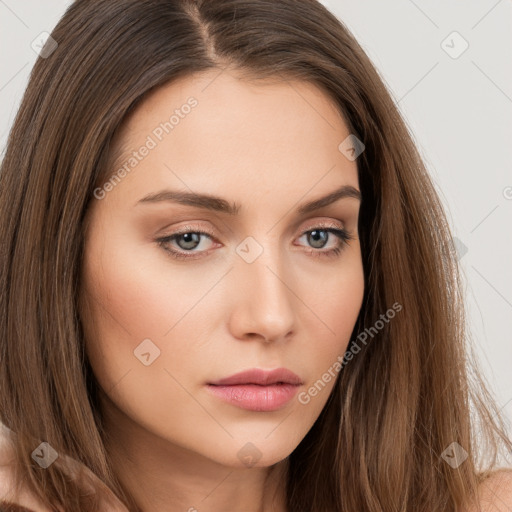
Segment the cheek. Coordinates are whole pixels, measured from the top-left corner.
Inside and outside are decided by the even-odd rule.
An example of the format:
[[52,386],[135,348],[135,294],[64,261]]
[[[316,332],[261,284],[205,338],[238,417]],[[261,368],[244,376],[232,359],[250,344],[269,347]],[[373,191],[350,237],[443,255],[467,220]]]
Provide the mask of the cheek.
[[[207,293],[226,271],[220,268],[210,272],[200,271],[168,262],[162,249],[148,250],[147,246],[132,244],[125,248],[122,240],[115,240],[110,244],[102,240],[101,248],[93,243],[89,246],[91,257],[87,257],[84,268],[84,288],[87,305],[82,316],[86,330],[87,354],[99,383],[105,391],[113,388],[130,372],[128,380],[138,379],[149,386],[150,380],[163,378],[168,386],[169,375],[163,370],[167,369],[174,373],[192,367],[206,341],[211,337],[208,321],[214,322],[221,315],[215,293]],[[153,387],[159,387],[162,383],[153,381]]]
[[[330,292],[325,301],[325,307],[328,309],[327,314],[331,319],[332,330],[336,333],[336,337],[346,340],[346,345],[352,332],[360,310],[361,309],[364,293],[364,276],[361,264],[350,269],[350,271],[344,274],[338,287]],[[343,350],[347,347],[343,346]]]
[[205,423],[204,412],[183,388],[193,390],[193,370],[197,364],[198,355],[193,342],[203,337],[199,329],[206,329],[197,320],[196,304],[208,288],[205,278],[195,287],[189,274],[172,271],[163,259],[157,263],[133,248],[123,253],[127,256],[119,260],[104,246],[100,260],[89,259],[84,269],[84,282],[86,305],[83,317],[86,336],[86,351],[98,384],[117,407],[138,423],[151,430],[155,421],[160,425],[166,425],[168,434],[179,437],[181,425],[176,422],[175,411],[179,410],[189,425]]
[[[94,332],[89,332],[88,354],[91,362],[104,377],[107,386],[115,384],[137,361],[135,353],[143,341],[149,349],[150,359],[160,352],[155,362],[168,368],[174,368],[186,359],[193,359],[207,341],[209,330],[222,321],[218,295],[226,292],[226,283],[218,283],[229,266],[222,268],[197,269],[196,263],[179,265],[167,260],[162,248],[149,251],[147,247],[132,244],[124,249],[123,240],[110,241],[93,241],[89,247],[92,255],[101,257],[87,257],[84,269],[84,281],[91,310],[91,318],[86,322]],[[298,291],[299,300],[294,306],[302,310],[296,324],[305,331],[296,338],[310,344],[302,347],[304,355],[310,353],[319,366],[327,364],[345,350],[362,303],[364,288],[364,278],[359,247],[354,245],[332,266],[310,261],[298,270],[291,287]],[[310,338],[316,336],[315,351],[311,350]],[[94,243],[104,242],[100,250],[94,250]],[[217,290],[208,291],[217,285]],[[180,339],[183,343],[172,343]],[[302,309],[301,301],[307,306]]]
[[345,259],[341,258],[338,265],[316,276],[315,282],[312,277],[302,280],[300,293],[308,307],[304,312],[302,327],[305,336],[298,336],[299,344],[296,348],[302,355],[308,377],[303,404],[309,404],[310,410],[319,413],[333,388],[341,368],[340,364],[348,346],[362,305],[364,294],[364,273],[359,250],[353,250]]
[[309,330],[312,331],[312,325],[316,322],[322,340],[321,351],[325,351],[332,355],[333,351],[344,351],[348,343],[361,308],[364,294],[364,275],[361,257],[358,246],[356,246],[340,258],[339,262],[331,267],[326,267],[321,271],[304,273],[308,277],[301,280],[301,294],[311,313],[307,315],[310,323]]
[[331,272],[330,279],[322,280],[323,286],[310,287],[309,295],[303,288],[303,296],[311,311],[304,311],[304,320],[301,325],[302,335],[298,337],[294,350],[298,353],[297,362],[304,370],[305,384],[297,396],[297,420],[303,428],[310,427],[320,415],[328,400],[343,367],[342,362],[361,308],[364,292],[364,278],[362,266],[356,259],[353,265],[346,265],[338,272]]
[[[201,382],[217,368],[235,367],[239,362],[236,356],[251,349],[231,340],[225,324],[233,309],[233,293],[237,284],[227,272],[231,264],[199,268],[195,265],[175,265],[157,252],[132,246],[124,248],[120,239],[89,249],[100,258],[86,258],[84,284],[91,311],[85,320],[87,354],[99,384],[119,409],[145,428],[219,460],[231,453],[226,447],[232,440],[225,440],[223,430],[206,412],[200,402],[211,403],[201,393]],[[354,249],[331,266],[301,259],[287,283],[298,298],[292,298],[295,316],[296,336],[290,349],[279,353],[286,365],[298,370],[305,379],[303,399],[293,404],[293,411],[281,428],[276,429],[272,419],[263,424],[240,420],[248,416],[225,406],[217,414],[237,438],[260,439],[261,446],[268,446],[268,457],[282,458],[282,452],[291,452],[311,427],[323,408],[335,383],[334,377],[328,381],[323,377],[345,351],[362,302],[364,283],[361,261]],[[150,365],[144,365],[135,353],[149,353]],[[146,343],[144,352],[136,349],[148,338],[154,345]],[[213,431],[220,443],[209,443]],[[264,437],[271,431],[276,431],[271,440]]]
[[158,337],[172,324],[172,313],[179,305],[171,288],[167,288],[167,293],[163,293],[164,287],[155,286],[141,265],[134,265],[130,258],[120,259],[105,257],[101,261],[91,262],[86,266],[84,288],[88,314],[85,323],[90,326],[88,340],[88,350],[93,358],[106,358],[122,370],[131,359],[134,350],[144,339]]

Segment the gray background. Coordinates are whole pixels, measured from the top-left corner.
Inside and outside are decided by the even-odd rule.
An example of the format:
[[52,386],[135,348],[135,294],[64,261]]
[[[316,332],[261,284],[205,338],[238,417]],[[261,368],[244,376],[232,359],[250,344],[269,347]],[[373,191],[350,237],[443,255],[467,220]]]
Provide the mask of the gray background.
[[[503,411],[512,420],[512,166],[512,12],[512,0],[432,0],[428,1],[396,0],[328,0],[323,2],[346,24],[371,58],[397,102],[438,187],[452,223],[466,284],[469,325],[473,333],[478,359]],[[0,0],[1,75],[0,80],[0,146],[3,154],[7,136],[37,55],[30,45],[43,32],[50,32],[71,1],[63,0]],[[467,43],[469,48],[458,55]]]

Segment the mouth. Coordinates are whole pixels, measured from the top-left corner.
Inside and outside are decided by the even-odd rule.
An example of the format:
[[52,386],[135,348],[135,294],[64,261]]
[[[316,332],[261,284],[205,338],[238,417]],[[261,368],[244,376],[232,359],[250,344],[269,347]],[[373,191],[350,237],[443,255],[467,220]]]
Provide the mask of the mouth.
[[214,385],[228,385],[251,384],[255,384],[264,386],[282,383],[283,384],[301,385],[303,382],[300,377],[290,370],[283,368],[279,368],[272,370],[265,370],[258,368],[252,368],[215,381],[208,383]]
[[221,386],[209,384],[207,388],[216,397],[231,404],[243,409],[260,412],[266,412],[278,410],[284,407],[294,396],[298,389],[299,385],[283,383],[278,383],[265,386],[254,384],[242,384],[225,386]]
[[262,412],[267,412],[281,409],[294,397],[298,389],[303,382],[296,374],[285,368],[280,368],[270,371],[254,368],[207,384],[208,391],[214,396],[224,401],[243,409]]

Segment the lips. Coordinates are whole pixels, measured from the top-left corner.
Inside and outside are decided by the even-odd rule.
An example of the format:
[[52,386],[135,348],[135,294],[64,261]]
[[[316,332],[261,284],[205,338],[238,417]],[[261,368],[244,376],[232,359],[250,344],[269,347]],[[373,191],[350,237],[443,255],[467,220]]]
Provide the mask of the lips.
[[225,378],[209,383],[210,385],[219,386],[226,386],[248,384],[253,384],[262,386],[266,386],[276,384],[281,384],[301,385],[303,382],[300,377],[291,371],[285,368],[278,368],[270,371],[257,368],[254,368],[249,370],[240,372]]
[[279,368],[271,371],[255,368],[250,370],[241,372],[207,384],[206,389],[215,397],[239,408],[257,412],[266,412],[277,411],[285,407],[297,393],[299,386],[304,383],[296,374],[286,368]]

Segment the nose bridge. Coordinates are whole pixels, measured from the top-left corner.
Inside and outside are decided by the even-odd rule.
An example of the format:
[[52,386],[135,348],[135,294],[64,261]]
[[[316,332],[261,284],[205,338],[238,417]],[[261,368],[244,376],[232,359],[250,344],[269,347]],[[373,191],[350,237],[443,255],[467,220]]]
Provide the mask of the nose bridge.
[[292,279],[287,267],[286,256],[281,250],[274,236],[260,235],[257,237],[247,237],[236,248],[237,256],[232,278],[235,282],[234,286],[239,289],[237,296],[235,308],[239,323],[238,327],[248,332],[261,334],[266,338],[276,338],[287,335],[293,326],[295,315],[293,308],[293,283],[288,282]]

